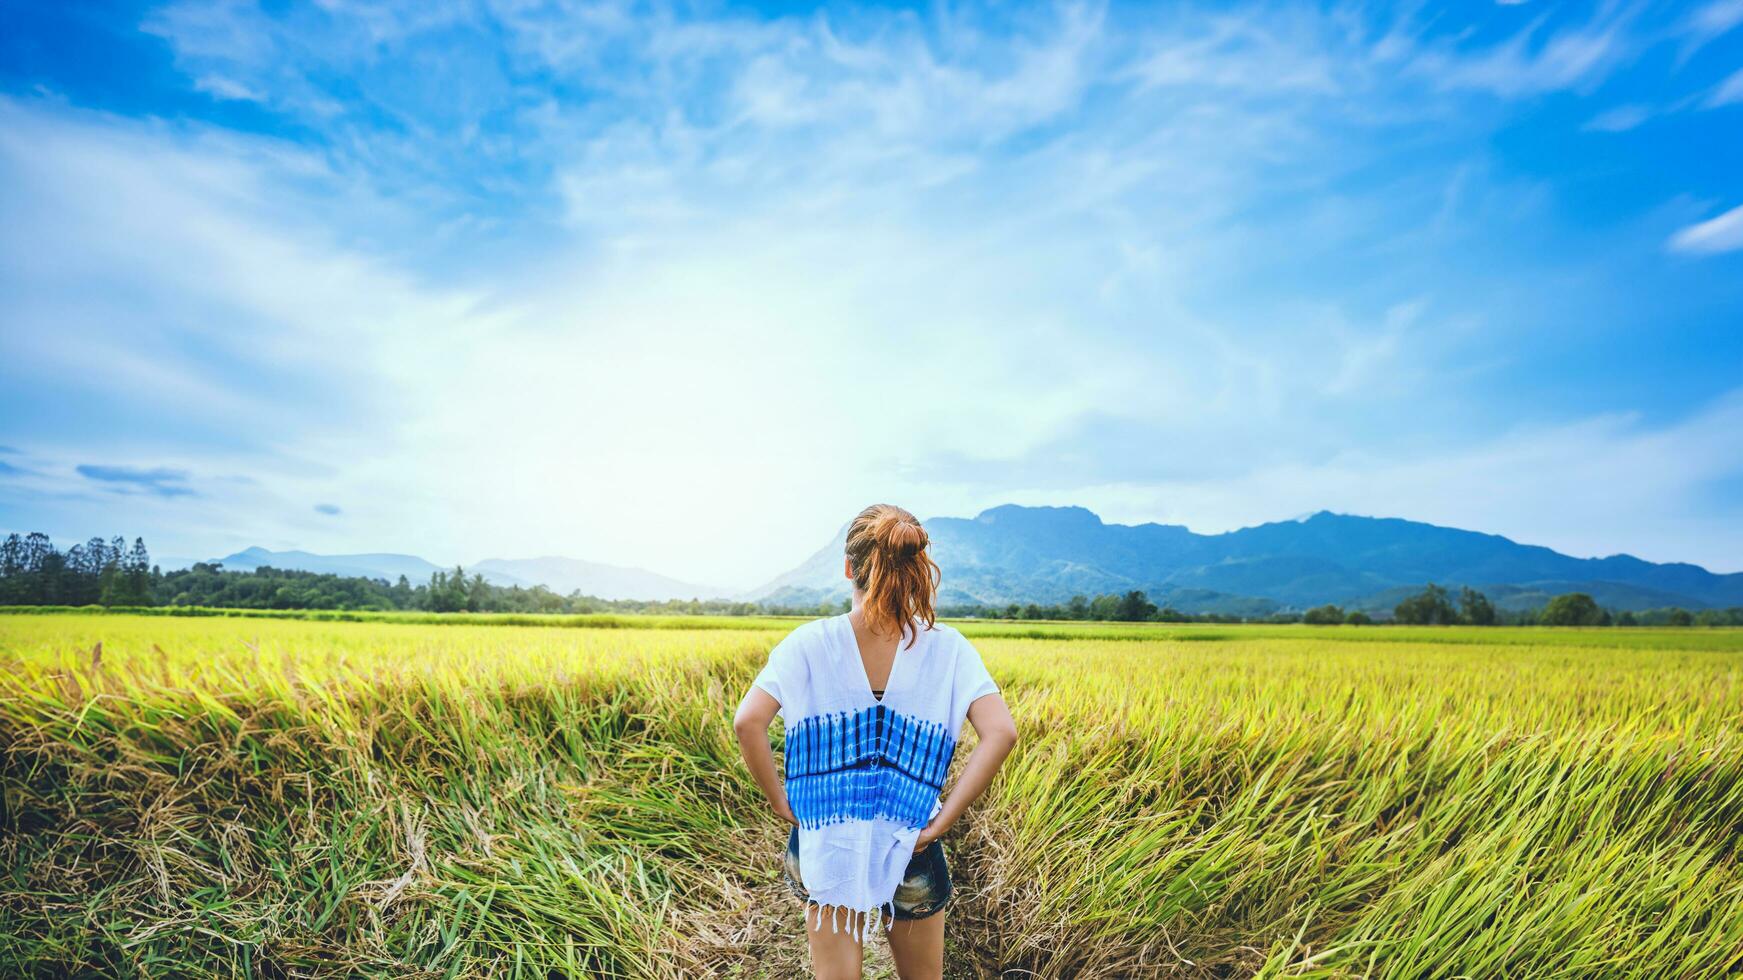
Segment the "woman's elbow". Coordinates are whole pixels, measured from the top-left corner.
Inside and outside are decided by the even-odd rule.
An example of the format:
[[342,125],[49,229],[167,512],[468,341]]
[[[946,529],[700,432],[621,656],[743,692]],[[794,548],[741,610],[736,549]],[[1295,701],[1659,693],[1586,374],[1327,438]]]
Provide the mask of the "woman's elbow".
[[733,729],[740,738],[751,738],[761,734],[766,735],[768,727],[767,721],[760,719],[752,712],[741,706],[734,716],[733,721]]
[[1005,753],[1009,753],[1015,748],[1019,741],[1018,731],[1014,724],[1004,724],[996,727],[983,738],[1001,747]]

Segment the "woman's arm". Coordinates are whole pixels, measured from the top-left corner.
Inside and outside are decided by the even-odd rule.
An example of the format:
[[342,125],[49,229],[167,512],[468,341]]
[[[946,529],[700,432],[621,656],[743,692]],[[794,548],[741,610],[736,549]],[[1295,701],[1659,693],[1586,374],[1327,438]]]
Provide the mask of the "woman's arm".
[[781,781],[776,773],[768,730],[781,705],[765,691],[753,686],[738,708],[734,718],[734,728],[745,764],[776,815],[788,823],[797,826]]
[[994,693],[977,698],[969,707],[968,718],[978,735],[978,743],[966,762],[953,789],[944,802],[939,812],[922,830],[916,842],[916,851],[925,848],[945,833],[986,789],[1017,742],[1017,729],[1008,708],[1001,695]]

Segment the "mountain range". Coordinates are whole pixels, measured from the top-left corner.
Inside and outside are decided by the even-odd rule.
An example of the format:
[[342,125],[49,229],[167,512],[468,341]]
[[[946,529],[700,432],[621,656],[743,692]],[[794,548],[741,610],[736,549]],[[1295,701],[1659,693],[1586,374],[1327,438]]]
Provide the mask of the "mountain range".
[[[1153,601],[1181,610],[1255,616],[1332,602],[1354,609],[1383,612],[1427,583],[1478,588],[1504,609],[1536,608],[1563,592],[1585,591],[1609,608],[1637,610],[1678,606],[1694,609],[1743,605],[1743,573],[1716,574],[1693,564],[1648,562],[1628,555],[1581,559],[1495,535],[1400,519],[1322,513],[1216,534],[1198,534],[1180,525],[1107,523],[1086,508],[1003,505],[969,518],[940,517],[925,521],[942,574],[942,606],[1066,602],[1073,596],[1144,590]],[[777,605],[810,607],[848,595],[842,564],[846,526],[801,565],[746,594],[685,582],[646,570],[560,557],[483,560],[466,568],[496,585],[529,587],[539,583],[563,595],[576,591],[606,599],[742,598]],[[445,567],[405,553],[325,555],[253,547],[215,561],[232,570],[249,570],[263,566],[421,583]]]
[[[1533,608],[1562,592],[1586,591],[1604,605],[1620,609],[1743,605],[1743,573],[1716,574],[1693,564],[1650,562],[1626,555],[1585,560],[1495,535],[1394,518],[1374,518],[1320,512],[1298,520],[1269,523],[1218,534],[1199,534],[1176,524],[1108,524],[1086,508],[1004,505],[970,518],[935,518],[925,522],[942,575],[941,605],[1065,602],[1075,595],[1143,590],[1155,601],[1188,612],[1222,612],[1252,615],[1331,602],[1380,612],[1429,582],[1480,588],[1502,608]],[[847,595],[841,564],[846,527],[801,566],[751,592],[751,599],[804,606]]]

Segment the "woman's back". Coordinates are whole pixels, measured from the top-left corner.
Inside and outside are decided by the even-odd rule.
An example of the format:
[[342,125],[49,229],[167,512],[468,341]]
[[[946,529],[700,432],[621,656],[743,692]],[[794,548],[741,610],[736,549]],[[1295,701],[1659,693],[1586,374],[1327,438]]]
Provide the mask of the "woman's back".
[[[843,573],[853,584],[851,612],[803,624],[777,644],[740,706],[734,724],[746,763],[777,815],[793,824],[785,864],[789,885],[805,900],[814,968],[820,977],[859,977],[859,945],[873,925],[889,921],[892,952],[903,977],[938,977],[942,971],[943,911],[952,891],[940,837],[985,789],[1015,742],[1015,726],[976,649],[955,629],[937,624],[933,608],[939,568],[926,553],[928,535],[909,512],[885,504],[861,512],[849,526]],[[965,719],[973,721],[980,738],[948,803],[940,799]],[[775,773],[767,729],[777,714],[784,720],[784,776]]]

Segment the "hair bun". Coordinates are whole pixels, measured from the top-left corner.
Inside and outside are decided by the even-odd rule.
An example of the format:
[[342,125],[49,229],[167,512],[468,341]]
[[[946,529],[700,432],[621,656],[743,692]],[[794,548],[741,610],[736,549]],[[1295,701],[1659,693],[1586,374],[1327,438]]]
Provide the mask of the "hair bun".
[[920,628],[931,629],[936,621],[934,602],[940,569],[926,553],[930,536],[910,512],[891,505],[881,503],[864,509],[848,526],[846,553],[856,589],[863,591],[866,622],[877,633],[908,634],[911,646]]
[[902,512],[892,510],[876,516],[869,529],[878,547],[891,556],[904,558],[911,557],[925,548],[929,542],[929,537],[922,526],[910,516]]

